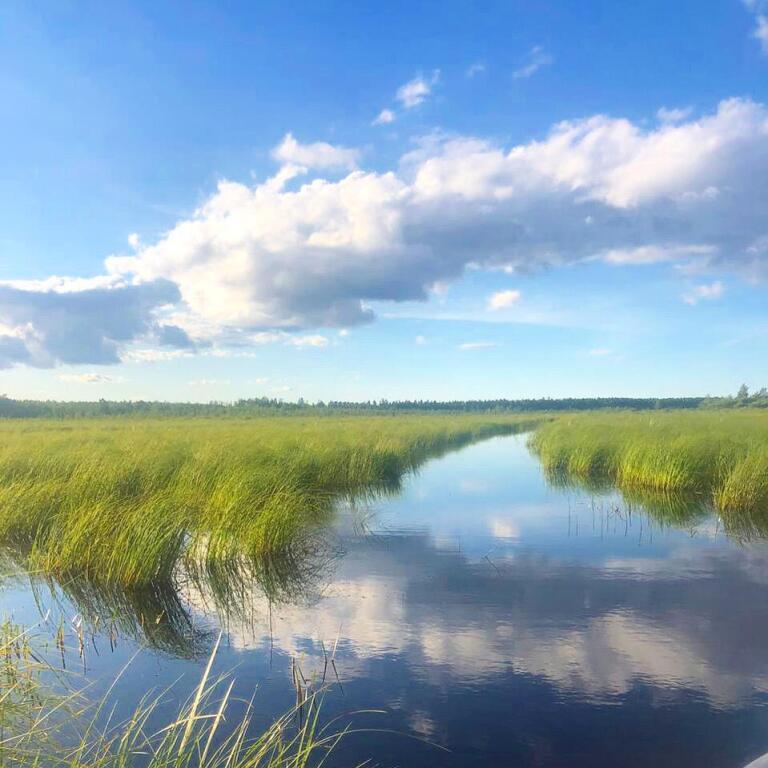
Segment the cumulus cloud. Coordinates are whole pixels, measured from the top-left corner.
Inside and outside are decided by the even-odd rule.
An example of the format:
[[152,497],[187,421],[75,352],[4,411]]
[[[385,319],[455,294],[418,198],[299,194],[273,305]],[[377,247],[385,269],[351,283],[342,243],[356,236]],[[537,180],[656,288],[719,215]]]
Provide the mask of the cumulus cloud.
[[224,181],[190,218],[180,221],[153,244],[136,240],[133,254],[107,258],[107,276],[0,284],[0,364],[110,363],[130,354],[138,341],[168,356],[186,354],[206,343],[241,348],[264,343],[288,343],[285,336],[306,330],[349,327],[372,321],[379,302],[425,301],[471,268],[502,270],[512,275],[596,258],[616,266],[674,263],[760,280],[768,274],[768,108],[749,99],[729,99],[708,115],[644,127],[628,120],[601,115],[558,123],[541,139],[509,147],[474,137],[431,135],[400,160],[397,170],[375,172],[354,168],[340,178],[313,178],[288,189],[285,184],[303,168],[352,168],[359,158],[354,149],[284,140],[275,154],[282,166],[273,178],[251,185]]
[[390,124],[394,122],[396,118],[396,115],[394,111],[390,109],[382,109],[378,115],[372,122],[373,125],[381,125]]
[[0,334],[0,369],[8,368],[16,364],[31,362],[31,354],[23,339],[7,333]]
[[397,90],[396,97],[404,109],[411,109],[420,105],[431,95],[433,87],[438,83],[440,76],[440,70],[434,70],[429,77],[419,75],[403,85]]
[[162,324],[157,326],[155,337],[158,344],[182,349],[195,347],[195,345],[185,330],[175,325],[169,324]]
[[471,351],[483,349],[493,348],[498,346],[498,343],[494,342],[486,341],[477,341],[473,342],[468,342],[460,344],[457,348],[461,351]]
[[121,361],[131,363],[158,363],[192,356],[193,352],[186,349],[161,349],[153,347],[137,347],[127,349],[121,353]]
[[693,107],[675,108],[668,108],[662,107],[657,112],[657,117],[660,122],[665,123],[677,123],[687,119],[693,112]]
[[488,309],[491,311],[496,311],[510,307],[517,303],[521,296],[521,292],[518,290],[504,290],[493,293],[488,300]]
[[768,233],[765,204],[768,194],[768,112],[763,105],[735,98],[722,103],[715,113],[696,120],[645,130],[627,120],[600,116],[557,124],[544,139],[506,149],[486,140],[462,137],[431,137],[403,158],[398,172],[353,171],[339,180],[315,179],[289,191],[270,179],[253,187],[225,181],[192,218],[180,222],[161,239],[133,256],[108,259],[109,272],[145,283],[163,279],[178,285],[189,315],[176,318],[176,325],[188,329],[189,318],[203,318],[208,327],[270,331],[354,325],[373,320],[372,302],[427,300],[432,287],[459,278],[468,265],[518,272],[597,257],[616,265],[693,261],[760,277],[766,270]]
[[293,346],[300,348],[309,348],[307,347],[322,348],[328,346],[329,342],[326,336],[318,335],[307,335],[305,336],[293,336],[288,338],[288,343]]
[[703,300],[708,301],[715,300],[721,298],[724,292],[724,287],[721,281],[717,281],[707,284],[698,285],[683,295],[683,301],[692,306]]
[[620,265],[644,265],[679,260],[699,256],[710,256],[716,253],[716,247],[700,244],[681,245],[669,244],[659,244],[625,248],[609,249],[602,253],[601,257],[606,263]]
[[58,377],[61,381],[77,383],[118,383],[125,380],[121,377],[92,372],[88,373],[74,374],[62,374]]
[[22,363],[42,367],[51,367],[62,363],[75,364],[110,364],[119,362],[122,346],[140,338],[150,338],[165,334],[165,344],[174,345],[183,340],[189,341],[183,331],[164,326],[157,318],[161,309],[180,300],[179,289],[175,284],[162,278],[139,284],[130,284],[115,277],[88,279],[53,278],[38,283],[29,281],[0,283],[0,368]]
[[471,79],[481,74],[485,73],[486,67],[484,63],[480,62],[477,62],[470,65],[467,69],[465,73],[466,77]]
[[759,43],[764,54],[768,54],[768,0],[744,0],[744,3],[748,10],[754,14],[755,22],[755,27],[753,32],[753,36]]
[[532,76],[541,69],[549,65],[553,62],[553,58],[540,46],[534,46],[527,55],[525,63],[515,70],[512,75],[514,79],[526,79]]
[[[419,106],[430,96],[435,85],[440,81],[440,70],[434,70],[429,78],[421,74],[399,87],[395,96],[402,109],[409,110]],[[372,122],[372,125],[385,125],[393,123],[397,117],[397,113],[392,109],[384,108]]]
[[768,55],[768,0],[744,0],[744,4],[747,8],[755,16],[755,27],[752,35],[760,44],[763,53]]
[[324,142],[318,142],[307,144],[301,144],[294,138],[292,134],[288,133],[272,153],[274,159],[284,164],[310,169],[344,169],[351,170],[356,168],[361,154],[358,149],[332,145]]
[[762,15],[763,14],[757,16],[756,21],[756,25],[753,35],[759,41],[762,50],[764,54],[768,54],[768,16]]

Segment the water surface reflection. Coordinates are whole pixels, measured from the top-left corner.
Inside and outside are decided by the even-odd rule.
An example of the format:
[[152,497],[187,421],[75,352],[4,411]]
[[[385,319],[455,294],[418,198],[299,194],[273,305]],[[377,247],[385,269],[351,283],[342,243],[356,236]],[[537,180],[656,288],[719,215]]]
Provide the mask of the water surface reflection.
[[322,666],[325,651],[334,646],[342,684],[328,692],[328,716],[370,707],[388,710],[367,725],[407,732],[448,748],[450,753],[406,738],[374,733],[350,739],[336,758],[339,764],[354,764],[371,756],[381,765],[438,766],[740,766],[768,749],[768,549],[761,540],[733,542],[707,510],[689,500],[666,507],[658,498],[646,514],[638,504],[604,490],[549,487],[521,437],[490,440],[427,464],[396,496],[342,507],[335,530],[319,532],[313,557],[298,562],[236,563],[218,573],[188,572],[178,589],[159,589],[148,595],[115,595],[73,583],[52,586],[36,581],[36,605],[26,581],[6,585],[4,600],[22,620],[50,607],[121,621],[121,642],[113,653],[89,654],[88,675],[106,678],[146,639],[153,647],[136,659],[118,694],[125,708],[151,685],[163,685],[182,674],[179,696],[194,683],[200,657],[218,626],[226,628],[228,644],[218,663],[222,669],[238,664],[237,693],[248,698],[256,686],[262,722],[291,705],[290,673],[294,659],[308,672]]

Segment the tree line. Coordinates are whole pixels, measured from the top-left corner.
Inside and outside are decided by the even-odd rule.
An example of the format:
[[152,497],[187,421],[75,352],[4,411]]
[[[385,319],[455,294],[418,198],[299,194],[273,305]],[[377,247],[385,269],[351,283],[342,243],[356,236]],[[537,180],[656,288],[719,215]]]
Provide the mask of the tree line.
[[20,400],[0,395],[0,418],[83,418],[107,416],[126,416],[207,417],[305,413],[318,415],[346,413],[457,412],[481,413],[502,412],[571,411],[609,409],[645,410],[650,409],[693,409],[711,404],[713,398],[691,397],[665,398],[630,398],[622,397],[506,399],[441,401],[435,400],[388,400],[308,402],[300,398],[296,402],[264,397],[241,399],[231,403],[216,401],[199,403],[152,401],[111,401],[103,399],[87,402]]
[[751,393],[747,384],[742,384],[735,396],[715,397],[706,397],[702,403],[702,407],[709,408],[741,408],[745,407],[760,408],[764,408],[768,407],[768,388],[763,387]]
[[113,401],[102,399],[95,401],[46,401],[14,399],[0,394],[0,418],[83,418],[107,416],[156,416],[179,417],[206,416],[210,417],[300,413],[327,414],[370,412],[376,413],[423,412],[465,412],[469,413],[575,411],[613,409],[627,410],[768,407],[768,388],[761,388],[752,392],[743,384],[734,396],[696,397],[640,398],[618,397],[497,399],[477,400],[406,400],[328,401],[308,402],[301,398],[294,402],[275,398],[262,397],[241,399],[233,402],[213,401],[202,403],[156,401]]

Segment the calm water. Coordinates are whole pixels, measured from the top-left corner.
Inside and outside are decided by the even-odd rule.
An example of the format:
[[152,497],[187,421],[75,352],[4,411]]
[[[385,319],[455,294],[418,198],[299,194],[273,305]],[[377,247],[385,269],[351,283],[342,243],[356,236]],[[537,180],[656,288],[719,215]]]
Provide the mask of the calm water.
[[[384,713],[353,716],[357,727],[394,730],[400,734],[368,733],[349,738],[332,763],[351,766],[370,756],[382,766],[626,766],[738,768],[768,750],[768,551],[764,542],[739,543],[728,539],[706,512],[683,528],[666,527],[636,507],[630,513],[619,497],[549,488],[520,436],[483,442],[426,464],[396,496],[342,507],[336,530],[322,537],[319,554],[300,570],[280,566],[264,574],[272,599],[248,578],[241,583],[188,583],[180,594],[96,595],[79,585],[31,585],[27,576],[8,581],[1,592],[2,610],[29,624],[50,608],[53,616],[101,615],[100,628],[118,616],[116,649],[102,630],[85,648],[85,676],[104,686],[150,637],[121,680],[115,698],[119,712],[127,713],[144,692],[179,679],[175,690],[181,699],[194,685],[218,625],[226,629],[217,669],[237,668],[236,694],[249,698],[256,689],[257,726],[294,704],[291,670],[294,659],[308,678],[323,667],[323,650],[334,651],[340,682],[331,687],[324,706],[327,717],[375,707]],[[75,653],[67,663],[83,671]]]

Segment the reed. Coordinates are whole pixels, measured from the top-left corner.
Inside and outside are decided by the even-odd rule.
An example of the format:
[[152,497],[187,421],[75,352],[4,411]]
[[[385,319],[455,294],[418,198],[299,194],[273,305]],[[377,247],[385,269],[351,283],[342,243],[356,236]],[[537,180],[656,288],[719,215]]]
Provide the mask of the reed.
[[596,482],[607,481],[626,491],[641,490],[669,493],[685,492],[713,504],[726,521],[736,525],[750,516],[768,514],[768,412],[756,410],[695,412],[588,413],[562,417],[541,426],[531,438],[530,445],[540,458],[546,471],[553,476],[561,474],[591,479]]
[[58,576],[74,574],[107,583],[139,585],[169,581],[181,560],[215,563],[243,555],[252,558],[303,546],[312,530],[329,520],[335,499],[397,486],[403,476],[431,456],[473,440],[532,427],[532,417],[483,415],[415,416],[410,415],[318,418],[284,417],[215,420],[103,419],[77,421],[10,421],[0,424],[0,543],[23,555],[31,568]]
[[165,721],[158,716],[164,693],[145,695],[128,718],[115,723],[112,713],[112,687],[101,700],[89,703],[87,692],[62,686],[50,687],[29,641],[29,633],[6,623],[0,636],[0,650],[3,656],[3,693],[0,702],[0,765],[11,767],[34,766],[38,768],[127,768],[138,765],[148,768],[303,768],[321,765],[345,733],[321,724],[320,716],[324,687],[299,684],[297,706],[259,732],[254,734],[253,702],[238,702],[233,699],[234,678],[212,675],[218,645],[216,641],[196,688],[187,701]]

